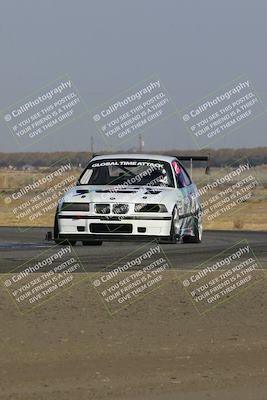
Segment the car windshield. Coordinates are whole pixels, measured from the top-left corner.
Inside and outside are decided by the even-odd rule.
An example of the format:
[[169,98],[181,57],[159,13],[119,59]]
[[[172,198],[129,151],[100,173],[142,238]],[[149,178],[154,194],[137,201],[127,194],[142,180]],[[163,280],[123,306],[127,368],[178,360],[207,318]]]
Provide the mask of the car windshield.
[[97,160],[90,163],[81,176],[79,182],[80,185],[121,185],[125,186],[129,185],[140,186],[154,186],[174,187],[174,183],[170,165],[169,163],[162,161],[138,159],[105,159],[103,160]]

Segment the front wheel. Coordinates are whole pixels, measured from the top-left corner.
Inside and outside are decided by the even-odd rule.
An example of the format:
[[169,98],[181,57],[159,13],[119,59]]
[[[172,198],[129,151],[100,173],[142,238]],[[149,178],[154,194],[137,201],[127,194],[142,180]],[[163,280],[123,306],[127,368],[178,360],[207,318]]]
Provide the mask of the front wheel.
[[57,212],[54,219],[54,224],[53,235],[55,243],[57,243],[58,245],[59,241],[59,232],[58,223]]
[[172,213],[172,218],[170,232],[170,236],[165,239],[166,238],[161,238],[159,241],[159,243],[166,244],[177,244],[180,240],[180,230],[179,217],[179,213],[177,207],[178,206],[175,206]]

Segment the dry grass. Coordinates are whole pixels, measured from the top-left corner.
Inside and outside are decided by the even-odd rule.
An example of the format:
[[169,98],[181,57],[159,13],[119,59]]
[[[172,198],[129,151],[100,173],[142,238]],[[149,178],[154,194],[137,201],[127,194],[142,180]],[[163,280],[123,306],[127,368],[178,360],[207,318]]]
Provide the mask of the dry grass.
[[[19,192],[20,188],[25,188],[26,185],[31,184],[44,177],[52,171],[43,168],[43,170],[29,171],[0,171],[0,226],[52,226],[53,224],[55,212],[58,200],[64,195],[62,190],[60,194],[60,189],[54,191],[55,199],[49,194],[42,196],[41,195],[58,183],[67,178],[73,178],[70,185],[71,187],[80,174],[80,170],[73,170],[70,172],[58,177],[54,177],[51,183],[47,182],[43,184],[37,189],[33,191],[30,191],[16,200],[12,200],[12,194]],[[20,206],[30,204],[30,207],[36,206],[41,202],[37,200],[38,194],[44,200],[48,200],[48,197],[52,199],[42,207],[34,211],[29,215],[32,215],[41,211],[43,215],[38,216],[34,220],[30,220],[28,216],[20,218],[17,217],[18,213],[16,211]],[[45,206],[49,206],[50,210],[45,212]],[[25,207],[26,211],[29,207]]]
[[243,228],[244,226],[244,222],[241,218],[237,217],[236,216],[233,220],[233,228],[239,230]]
[[[18,206],[24,202],[29,201],[39,193],[37,192],[23,197],[22,201],[8,202],[7,200],[13,192],[15,192],[29,183],[32,183],[46,174],[46,170],[30,171],[10,171],[0,170],[0,226],[52,226],[55,212],[55,207],[40,217],[30,223],[28,218],[17,219],[13,211],[14,207]],[[234,212],[228,212],[220,217],[211,222],[204,221],[204,228],[209,229],[225,229],[229,230],[233,229],[244,230],[267,230],[267,189],[261,188],[258,196],[261,200],[248,201],[232,211]],[[204,175],[204,169],[196,169],[194,172],[194,179],[200,185],[212,179],[212,176],[223,170],[214,168],[212,175]],[[267,166],[257,168],[257,173],[266,188],[267,180]],[[75,173],[78,178],[80,171],[77,170]],[[57,199],[54,201],[56,206]],[[229,171],[225,169],[224,171]]]
[[263,231],[267,230],[267,200],[262,200],[260,201],[252,202],[248,202],[234,212],[225,214],[221,217],[216,218],[213,222],[204,222],[204,227],[207,229],[233,230],[231,229],[240,230],[248,230]]

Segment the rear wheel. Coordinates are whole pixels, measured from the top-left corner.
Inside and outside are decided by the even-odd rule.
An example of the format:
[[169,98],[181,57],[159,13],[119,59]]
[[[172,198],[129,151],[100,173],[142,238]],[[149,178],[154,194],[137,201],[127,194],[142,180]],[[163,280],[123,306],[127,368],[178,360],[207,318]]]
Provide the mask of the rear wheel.
[[194,217],[193,222],[193,236],[184,236],[183,239],[183,243],[200,243],[202,239],[202,235],[203,229],[202,223],[201,216],[197,216],[199,217]]

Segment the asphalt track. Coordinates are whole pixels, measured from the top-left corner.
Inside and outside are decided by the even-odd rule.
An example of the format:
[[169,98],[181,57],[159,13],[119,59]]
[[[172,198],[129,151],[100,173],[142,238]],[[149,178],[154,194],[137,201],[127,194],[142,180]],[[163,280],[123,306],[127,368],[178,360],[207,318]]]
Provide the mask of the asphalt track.
[[[196,267],[208,259],[214,256],[242,240],[246,239],[260,262],[263,268],[267,268],[267,232],[235,231],[205,231],[202,244],[176,244],[178,245],[164,244],[161,245],[171,264],[176,269],[190,269]],[[49,228],[34,228],[20,229],[13,227],[0,227],[0,273],[9,272],[46,249],[55,244],[45,240],[45,235]],[[142,243],[122,242],[105,242],[101,247],[97,246],[83,246],[79,243],[75,246],[75,250],[79,257],[86,271],[100,271],[115,262],[119,259],[128,255],[142,246]]]

